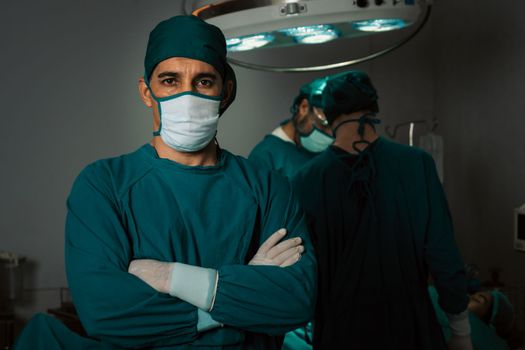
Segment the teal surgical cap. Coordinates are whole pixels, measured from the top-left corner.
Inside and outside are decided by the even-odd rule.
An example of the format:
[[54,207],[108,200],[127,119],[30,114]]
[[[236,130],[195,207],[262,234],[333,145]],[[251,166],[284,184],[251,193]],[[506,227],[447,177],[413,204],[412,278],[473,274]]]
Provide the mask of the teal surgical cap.
[[215,68],[221,75],[224,81],[232,81],[234,87],[228,103],[222,109],[221,113],[228,107],[235,97],[236,87],[236,80],[234,71],[228,63],[226,57],[226,44],[224,35],[219,28],[204,21],[194,16],[175,16],[159,23],[150,33],[144,62],[145,70],[145,80],[149,82],[152,72],[159,63],[171,57],[181,57],[198,60],[209,64]]
[[368,110],[376,114],[379,110],[377,102],[378,96],[376,90],[372,84],[367,74],[361,71],[354,70],[326,77],[326,85],[323,90],[322,102],[320,107],[323,109],[329,123],[331,124],[338,116],[364,110]]
[[515,316],[514,312],[513,307],[508,298],[502,293],[498,291],[492,291],[491,293],[493,297],[492,309],[490,321],[492,325],[501,336],[505,336],[511,331],[514,324],[514,320]]
[[323,91],[326,85],[327,77],[322,77],[324,78],[319,78],[305,84],[300,88],[299,93],[296,97],[290,109],[291,113],[295,115],[297,113],[298,107],[303,99],[307,99],[310,105],[313,106],[322,108],[323,107],[322,103]]

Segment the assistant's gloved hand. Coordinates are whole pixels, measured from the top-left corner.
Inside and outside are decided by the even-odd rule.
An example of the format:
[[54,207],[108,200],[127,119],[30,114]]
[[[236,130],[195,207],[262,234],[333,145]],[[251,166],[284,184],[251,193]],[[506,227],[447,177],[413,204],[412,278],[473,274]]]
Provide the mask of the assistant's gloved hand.
[[468,316],[468,310],[466,310],[461,313],[455,315],[446,313],[448,320],[452,335],[448,343],[448,350],[473,350],[473,347],[470,336],[471,329],[470,328],[470,324]]
[[286,234],[286,229],[282,228],[271,235],[260,247],[254,257],[250,260],[249,265],[269,265],[282,267],[286,267],[295,264],[300,258],[303,251],[305,246],[301,245],[302,241],[300,237],[291,238],[279,243],[279,242]]
[[462,336],[452,335],[448,343],[448,350],[473,350],[473,346],[471,340],[470,335],[466,336]]
[[183,300],[205,311],[209,311],[212,309],[218,281],[218,275],[217,270],[179,263],[172,263],[162,262],[150,259],[140,259],[131,261],[128,272],[136,276],[159,292],[166,293]]

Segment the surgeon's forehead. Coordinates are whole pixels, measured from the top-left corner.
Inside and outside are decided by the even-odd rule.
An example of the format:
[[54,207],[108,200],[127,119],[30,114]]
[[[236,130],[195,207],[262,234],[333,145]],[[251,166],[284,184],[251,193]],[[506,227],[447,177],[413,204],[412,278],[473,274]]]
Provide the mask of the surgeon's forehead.
[[156,77],[160,74],[167,72],[171,72],[181,74],[207,74],[214,75],[220,79],[220,75],[218,71],[211,65],[205,62],[198,60],[182,57],[172,57],[167,59],[160,62],[155,68],[152,73],[152,77]]

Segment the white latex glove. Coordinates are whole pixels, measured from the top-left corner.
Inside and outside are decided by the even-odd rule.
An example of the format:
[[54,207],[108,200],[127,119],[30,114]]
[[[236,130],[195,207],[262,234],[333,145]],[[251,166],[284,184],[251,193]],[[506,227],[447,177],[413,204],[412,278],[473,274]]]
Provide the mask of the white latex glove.
[[250,260],[249,265],[269,265],[282,267],[286,267],[294,264],[299,260],[304,249],[301,238],[299,237],[291,238],[279,243],[279,242],[286,234],[286,229],[282,228],[271,235],[260,247],[254,257]]
[[471,340],[470,335],[464,336],[462,336],[452,335],[448,343],[448,350],[473,350],[473,346]]
[[131,261],[128,271],[142,280],[160,293],[165,293],[181,299],[205,311],[210,311],[213,305],[218,279],[217,270],[195,266],[179,263],[172,263],[162,262],[150,259],[139,259]]
[[150,259],[140,259],[131,261],[128,270],[128,272],[136,276],[159,292],[168,294],[171,283],[171,274],[173,266],[173,263],[162,262]]
[[448,350],[473,350],[473,347],[470,336],[471,331],[470,327],[470,323],[468,315],[468,310],[466,310],[461,313],[455,315],[446,313],[448,320],[452,335],[448,343]]
[[207,284],[207,280],[213,279],[217,277],[215,270],[182,264],[162,262],[150,259],[139,259],[131,262],[129,267],[128,272],[136,276],[148,284],[159,292],[166,293],[179,298],[199,308],[198,313],[197,331],[202,332],[222,326],[222,324],[214,320],[211,315],[203,310],[209,311],[213,306],[213,301],[216,290],[211,288],[216,288],[211,281]]

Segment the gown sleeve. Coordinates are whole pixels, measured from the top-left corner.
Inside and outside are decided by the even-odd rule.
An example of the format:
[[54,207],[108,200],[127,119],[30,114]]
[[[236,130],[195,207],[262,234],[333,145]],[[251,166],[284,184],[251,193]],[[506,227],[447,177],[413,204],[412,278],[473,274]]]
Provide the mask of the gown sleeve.
[[439,295],[438,301],[441,308],[446,312],[450,314],[457,314],[463,312],[468,306],[467,283],[466,276],[462,259],[454,237],[451,217],[447,201],[441,184],[438,177],[434,162],[430,155],[424,153],[423,160],[426,174],[428,203],[429,207],[429,216],[427,224],[427,237],[425,253],[425,257],[433,280]]
[[196,339],[197,308],[179,299],[157,292],[139,279],[127,272],[129,263],[133,256],[130,242],[120,216],[119,203],[112,188],[109,172],[94,171],[92,165],[82,172],[75,182],[67,203],[68,211],[66,223],[66,233],[65,252],[67,276],[73,299],[81,321],[88,335],[117,346],[136,348],[187,343]]
[[268,200],[262,203],[261,214],[261,230],[259,240],[259,245],[267,239],[273,232],[282,227],[287,229],[288,233],[284,239],[298,236],[302,238],[305,251],[299,261],[293,265],[288,267],[237,265],[222,266],[219,270],[219,280],[214,307],[211,313],[212,317],[219,322],[249,331],[274,335],[281,334],[299,327],[310,321],[313,315],[316,281],[316,262],[313,249],[306,226],[303,212],[293,194],[288,183],[280,176],[275,174],[270,177],[272,181],[271,191]]
[[272,161],[271,160],[271,156],[267,148],[260,144],[259,144],[255,146],[255,147],[251,152],[248,157],[249,160],[259,168],[269,169],[273,169]]

